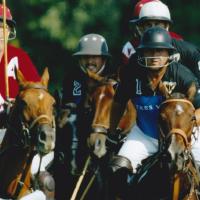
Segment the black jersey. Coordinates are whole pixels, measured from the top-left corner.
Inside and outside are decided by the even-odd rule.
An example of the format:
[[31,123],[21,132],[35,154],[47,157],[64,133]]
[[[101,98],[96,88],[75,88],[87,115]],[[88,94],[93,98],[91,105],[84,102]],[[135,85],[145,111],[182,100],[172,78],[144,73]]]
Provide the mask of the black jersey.
[[68,103],[75,103],[77,106],[80,105],[85,96],[86,90],[86,75],[80,69],[76,68],[72,71],[68,73],[67,73],[63,81],[62,90],[63,95],[62,100],[62,104],[64,105]]
[[[73,70],[67,73],[64,78],[62,86],[62,94],[63,92],[62,99],[62,104],[64,105],[68,103],[74,103],[78,106],[82,107],[83,101],[84,101],[87,90],[87,80],[88,78],[86,74],[81,70],[79,66],[75,66]],[[101,76],[104,76],[112,74],[115,72],[115,69],[110,67],[110,65],[106,65],[104,71],[103,71]]]
[[180,58],[179,62],[188,68],[194,73],[197,78],[199,83],[200,83],[200,52],[198,47],[190,43],[183,40],[172,39],[172,43],[175,48],[176,48],[177,52],[178,53],[180,54]]

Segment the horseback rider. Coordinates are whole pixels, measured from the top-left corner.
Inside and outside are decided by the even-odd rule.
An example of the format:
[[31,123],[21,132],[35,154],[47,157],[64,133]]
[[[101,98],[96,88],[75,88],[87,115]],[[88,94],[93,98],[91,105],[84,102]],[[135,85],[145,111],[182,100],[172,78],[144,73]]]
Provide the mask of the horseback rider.
[[158,26],[168,30],[172,38],[172,45],[176,48],[176,52],[174,52],[174,56],[179,62],[187,67],[197,76],[199,82],[200,84],[200,72],[199,68],[200,58],[200,53],[198,48],[194,45],[190,43],[183,40],[181,36],[173,32],[169,31],[170,27],[171,27],[172,21],[169,9],[165,4],[158,0],[141,0],[136,4],[135,9],[135,17],[129,21],[131,26],[134,31],[132,40],[127,42],[123,47],[122,54],[122,65],[127,64],[130,56],[136,52],[136,49],[140,42],[140,38],[141,38],[145,30],[151,27]]
[[[1,76],[0,83],[0,126],[5,128],[6,124],[6,110],[8,106],[9,101],[15,98],[18,93],[18,86],[15,75],[15,70],[16,68],[20,69],[26,79],[30,81],[39,81],[40,77],[37,71],[37,69],[32,62],[30,58],[26,52],[20,48],[15,47],[9,44],[7,44],[7,63],[8,61],[7,70],[8,81],[9,89],[9,93],[7,98],[6,95],[5,74],[5,63],[4,55],[5,57],[4,46],[3,21],[3,5],[0,4],[0,78]],[[16,23],[13,19],[12,15],[9,8],[6,8],[6,41],[15,39],[16,35]],[[2,130],[0,136],[2,140],[4,131]]]
[[[68,127],[64,132],[69,134],[65,135],[59,133],[60,137],[57,138],[56,158],[65,156],[60,159],[65,161],[63,167],[58,163],[56,168],[58,168],[65,171],[67,177],[66,171],[70,172],[74,166],[71,166],[67,171],[65,166],[69,166],[69,158],[75,157],[76,162],[78,171],[82,170],[84,163],[89,152],[87,146],[87,139],[91,130],[91,125],[93,116],[91,110],[92,112],[92,107],[87,101],[87,96],[90,88],[89,83],[88,71],[102,76],[110,74],[112,70],[109,65],[109,59],[111,56],[108,50],[108,46],[106,41],[104,37],[98,34],[91,33],[86,35],[82,36],[78,43],[77,50],[73,55],[77,63],[75,67],[67,73],[64,79],[62,89],[63,96],[62,99],[62,111],[66,111],[68,114],[68,120],[73,120],[73,115],[75,120],[74,125],[76,130],[73,128]],[[62,175],[64,174],[59,172],[56,176],[56,185],[60,183],[62,184],[66,182],[69,185],[69,179]],[[57,187],[59,191],[56,191],[57,197],[59,199],[70,198],[66,196],[66,190],[61,191],[63,187]],[[73,149],[67,149],[64,140],[68,141],[72,141],[72,143],[67,145]],[[59,131],[63,132],[63,131],[62,128],[66,129],[62,123]],[[71,195],[69,190],[67,195]],[[65,137],[71,137],[69,136],[73,137],[68,139]],[[97,197],[92,197],[97,200]],[[68,174],[69,177],[73,175]],[[61,196],[65,194],[65,197]],[[59,120],[60,123],[62,120]]]
[[[200,96],[198,92],[199,85],[196,77],[190,70],[178,62],[176,62],[173,56],[175,49],[171,37],[165,29],[158,27],[153,27],[146,30],[143,35],[140,43],[136,50],[136,53],[131,56],[129,64],[125,67],[121,69],[120,77],[121,81],[118,86],[112,106],[110,121],[110,136],[113,137],[119,121],[124,111],[125,105],[130,98],[137,110],[137,123],[132,129],[127,138],[127,139],[119,151],[117,156],[111,162],[111,168],[114,174],[119,174],[120,169],[126,169],[127,174],[131,172],[136,174],[138,165],[141,165],[141,161],[158,151],[158,140],[159,132],[157,120],[159,105],[165,100],[165,94],[162,89],[164,87],[169,95],[173,92],[179,92],[188,96],[187,91],[193,91],[195,95],[193,102],[196,109],[200,108],[200,102],[194,100]],[[200,164],[200,142],[198,128],[195,133],[196,138],[192,138],[192,152],[194,156],[194,159],[199,166]],[[123,171],[123,177],[119,177],[119,180],[127,181]]]

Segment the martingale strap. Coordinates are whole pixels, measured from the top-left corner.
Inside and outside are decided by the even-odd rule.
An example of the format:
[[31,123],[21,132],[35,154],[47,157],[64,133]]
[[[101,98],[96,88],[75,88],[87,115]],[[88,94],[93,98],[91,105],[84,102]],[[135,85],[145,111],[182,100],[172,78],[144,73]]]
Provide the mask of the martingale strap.
[[20,179],[17,184],[14,194],[14,199],[17,199],[20,193],[20,192],[24,185],[24,182],[28,173],[29,169],[30,166],[35,153],[31,147],[30,153],[29,151],[27,161],[24,167],[23,172]]

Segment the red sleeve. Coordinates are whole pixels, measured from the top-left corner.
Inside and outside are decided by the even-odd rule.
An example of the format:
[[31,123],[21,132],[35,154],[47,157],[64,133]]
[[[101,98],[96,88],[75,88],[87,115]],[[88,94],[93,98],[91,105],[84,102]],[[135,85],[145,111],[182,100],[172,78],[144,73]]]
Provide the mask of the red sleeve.
[[40,81],[40,77],[38,73],[37,69],[26,52],[21,49],[18,49],[19,68],[23,74],[26,79],[26,80],[35,82]]
[[169,32],[171,37],[178,40],[183,40],[183,37],[180,35],[174,32]]

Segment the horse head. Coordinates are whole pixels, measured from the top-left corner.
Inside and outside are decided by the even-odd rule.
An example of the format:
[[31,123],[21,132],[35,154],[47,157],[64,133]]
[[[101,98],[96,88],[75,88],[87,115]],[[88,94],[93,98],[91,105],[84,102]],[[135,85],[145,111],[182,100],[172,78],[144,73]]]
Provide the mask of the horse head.
[[176,170],[183,170],[187,163],[190,155],[191,147],[191,138],[193,133],[193,129],[196,124],[195,109],[192,103],[183,95],[179,93],[174,93],[165,101],[161,104],[160,109],[159,123],[160,127],[160,142],[161,148],[167,151],[172,168]]
[[16,76],[19,86],[19,93],[17,97],[11,113],[9,122],[12,129],[14,131],[18,134],[20,133],[19,137],[24,146],[35,146],[39,154],[45,154],[49,152],[54,149],[55,143],[54,105],[55,101],[48,91],[48,87],[49,75],[48,70],[49,69],[45,68],[40,82],[30,82],[25,79],[22,73],[18,69],[16,72]]

